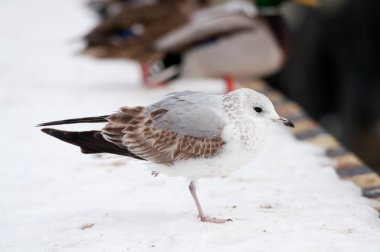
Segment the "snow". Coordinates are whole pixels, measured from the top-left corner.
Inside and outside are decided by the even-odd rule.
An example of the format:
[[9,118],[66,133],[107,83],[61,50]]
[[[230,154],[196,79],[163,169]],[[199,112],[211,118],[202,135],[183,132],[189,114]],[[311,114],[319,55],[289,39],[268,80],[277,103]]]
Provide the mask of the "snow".
[[[371,207],[368,200],[360,196],[360,189],[349,182],[341,181],[335,173],[329,160],[323,157],[323,150],[295,140],[285,128],[274,128],[262,153],[252,164],[225,178],[201,180],[198,187],[199,197],[206,212],[216,217],[233,218],[233,222],[221,225],[198,222],[196,218],[196,210],[184,179],[163,176],[152,177],[142,163],[112,156],[84,156],[77,148],[47,136],[33,126],[38,123],[57,119],[108,114],[123,105],[148,104],[170,91],[192,88],[221,93],[223,87],[220,81],[185,81],[168,89],[149,90],[139,87],[138,65],[127,61],[100,61],[76,55],[81,46],[77,39],[94,24],[95,19],[85,8],[83,2],[76,0],[57,1],[45,0],[26,1],[16,0],[2,0],[0,4],[0,114],[1,120],[0,143],[0,251],[266,251],[310,251],[380,252],[380,223],[377,212]],[[101,125],[85,125],[86,129]],[[79,126],[69,126],[75,130]]]

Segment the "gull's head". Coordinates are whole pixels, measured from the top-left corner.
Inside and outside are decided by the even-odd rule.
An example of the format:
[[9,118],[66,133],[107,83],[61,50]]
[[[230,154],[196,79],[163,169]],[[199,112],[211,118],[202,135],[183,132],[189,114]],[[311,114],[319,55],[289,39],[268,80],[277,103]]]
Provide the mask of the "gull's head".
[[251,89],[243,88],[229,93],[233,96],[238,97],[240,105],[240,111],[247,117],[253,118],[256,122],[260,121],[265,122],[279,123],[289,127],[294,127],[294,124],[289,120],[285,118],[279,116],[269,98],[262,94],[258,92]]

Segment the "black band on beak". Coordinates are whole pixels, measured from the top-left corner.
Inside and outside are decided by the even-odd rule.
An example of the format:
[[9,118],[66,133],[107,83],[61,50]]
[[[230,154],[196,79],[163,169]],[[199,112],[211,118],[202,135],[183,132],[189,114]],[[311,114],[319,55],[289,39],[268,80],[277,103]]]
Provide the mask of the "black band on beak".
[[277,121],[288,127],[294,128],[295,127],[294,123],[289,120],[285,118],[280,117]]
[[286,125],[285,126],[293,128],[295,127],[294,123],[289,120],[288,120],[282,124]]

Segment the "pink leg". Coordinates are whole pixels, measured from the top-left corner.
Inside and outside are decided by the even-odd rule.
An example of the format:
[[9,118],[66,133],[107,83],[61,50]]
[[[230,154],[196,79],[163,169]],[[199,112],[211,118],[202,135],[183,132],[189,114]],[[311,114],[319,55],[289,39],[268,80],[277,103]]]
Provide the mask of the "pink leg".
[[205,215],[202,209],[199,201],[196,194],[196,188],[193,182],[192,182],[189,184],[189,188],[195,203],[198,210],[198,218],[203,222],[216,223],[220,224],[224,223],[228,221],[233,221],[230,219],[219,219],[211,217]]
[[149,63],[145,62],[140,62],[141,73],[142,73],[143,84],[146,85],[148,81],[149,71]]
[[235,84],[233,80],[233,77],[230,75],[225,76],[224,78],[226,85],[226,93],[230,92],[235,90]]

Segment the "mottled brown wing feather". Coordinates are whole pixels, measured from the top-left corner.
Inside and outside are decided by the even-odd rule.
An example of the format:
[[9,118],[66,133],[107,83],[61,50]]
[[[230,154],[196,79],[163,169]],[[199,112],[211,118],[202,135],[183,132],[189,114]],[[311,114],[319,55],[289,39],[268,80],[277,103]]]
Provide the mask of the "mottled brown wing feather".
[[214,156],[222,147],[224,143],[220,136],[211,138],[182,135],[174,132],[168,129],[154,129],[154,121],[166,114],[168,110],[160,108],[153,111],[148,114],[144,113],[144,107],[135,107],[133,108],[123,107],[119,112],[112,115],[107,118],[109,122],[102,130],[103,136],[108,140],[119,146],[126,148],[131,152],[140,157],[154,162],[169,165],[178,160],[184,160],[194,158],[209,158]]

